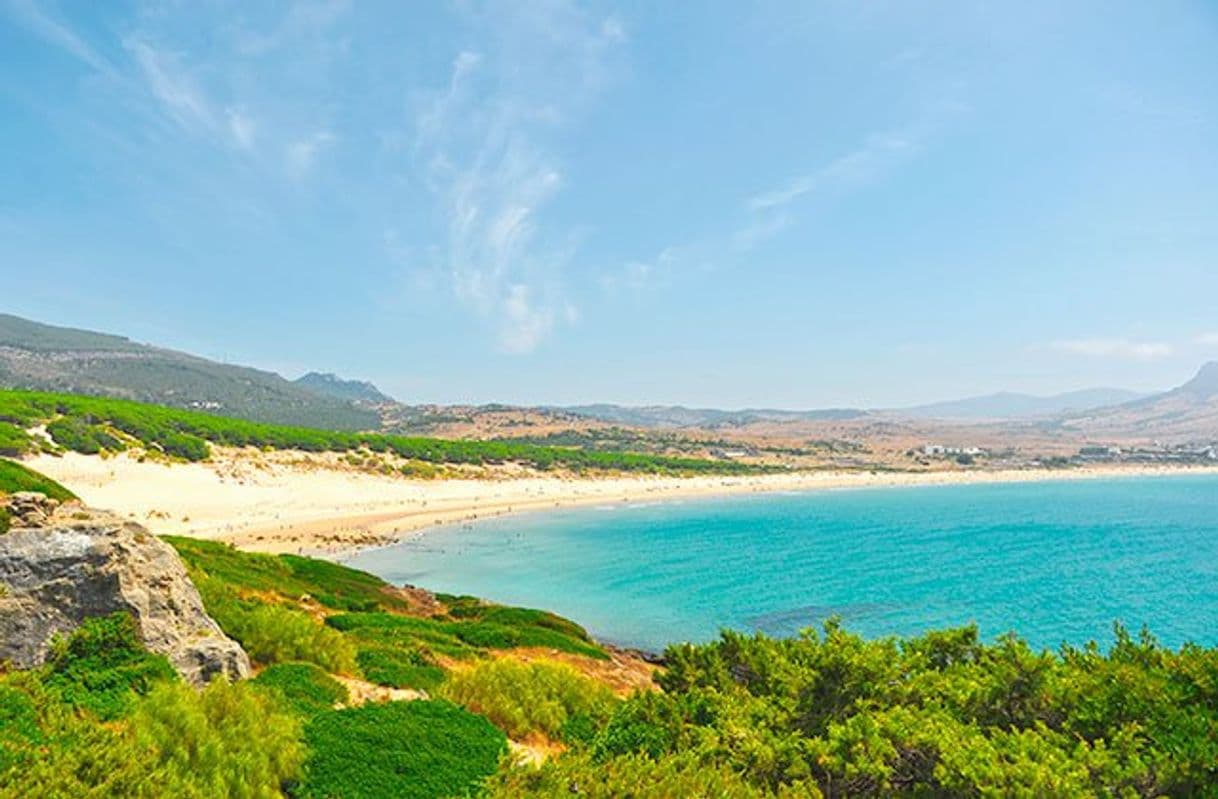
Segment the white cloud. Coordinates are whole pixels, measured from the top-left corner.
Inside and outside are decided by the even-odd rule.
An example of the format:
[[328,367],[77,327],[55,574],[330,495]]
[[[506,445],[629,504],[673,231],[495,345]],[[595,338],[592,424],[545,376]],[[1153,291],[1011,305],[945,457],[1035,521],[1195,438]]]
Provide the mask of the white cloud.
[[454,57],[446,85],[422,101],[415,116],[414,156],[423,165],[429,188],[439,200],[447,239],[439,258],[457,299],[497,328],[500,347],[509,352],[528,352],[540,344],[559,323],[570,323],[578,315],[564,288],[564,271],[572,257],[574,232],[546,225],[545,213],[564,188],[563,166],[547,142],[573,119],[608,79],[610,51],[627,37],[617,19],[595,20],[568,2],[491,6],[472,20],[482,34],[480,50],[464,50]]
[[1218,347],[1218,331],[1199,334],[1196,341],[1203,346]]
[[522,284],[511,284],[506,288],[503,305],[505,320],[501,337],[501,343],[505,350],[515,353],[531,352],[553,329],[556,311],[551,305],[536,305],[529,286]]
[[285,165],[289,176],[299,179],[305,177],[314,169],[321,151],[333,144],[336,138],[329,130],[320,130],[315,132],[307,137],[289,143],[285,149]]
[[786,185],[757,195],[747,200],[746,204],[749,209],[756,211],[761,211],[786,205],[810,191],[815,183],[814,175],[803,175],[792,180]]
[[229,131],[237,145],[243,149],[251,150],[254,146],[257,130],[257,125],[251,117],[240,109],[229,107],[226,111]]
[[667,279],[671,275],[683,253],[677,247],[669,246],[661,250],[651,261],[635,260],[629,261],[616,270],[602,274],[599,279],[602,289],[609,294],[615,294],[622,291],[641,292]]
[[1170,345],[1158,342],[1137,342],[1121,338],[1087,338],[1054,341],[1051,346],[1054,349],[1072,354],[1090,357],[1101,357],[1140,360],[1150,360],[1170,356],[1174,350]]
[[196,74],[206,71],[205,66],[190,63],[185,54],[154,43],[149,39],[141,37],[128,37],[123,44],[134,59],[147,90],[157,102],[162,112],[189,134],[206,137],[227,146],[234,145],[241,150],[253,150],[258,132],[258,124],[254,118],[243,106],[231,105],[221,110],[197,79]]

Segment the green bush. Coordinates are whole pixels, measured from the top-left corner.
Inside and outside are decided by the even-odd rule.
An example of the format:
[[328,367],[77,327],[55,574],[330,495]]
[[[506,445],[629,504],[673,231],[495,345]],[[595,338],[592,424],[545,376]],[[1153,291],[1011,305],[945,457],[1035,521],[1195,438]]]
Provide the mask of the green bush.
[[332,709],[336,704],[348,702],[349,696],[347,688],[319,667],[311,663],[280,663],[267,668],[252,681],[254,685],[274,693],[281,699],[283,704],[304,717],[310,717],[319,712]]
[[181,797],[227,797],[247,799],[272,799],[282,796],[282,788],[297,776],[305,756],[299,721],[246,683],[232,684],[218,678],[200,692],[181,684],[161,684],[139,703],[132,716],[132,733],[140,750],[148,753],[140,765],[149,771],[150,795]]
[[[61,673],[42,669],[0,676],[0,797],[130,797],[152,799],[169,796],[202,799],[219,796],[247,799],[282,797],[282,789],[298,775],[304,752],[300,739],[300,722],[247,685],[215,680],[202,693],[176,680],[155,680],[144,697],[127,690],[132,701],[115,705],[111,681],[98,685],[80,680],[66,697],[58,680]],[[109,642],[121,650],[130,650],[127,635],[94,629],[70,647],[77,666],[106,657],[100,650]],[[90,710],[94,707],[124,711],[103,722]],[[79,701],[91,686],[96,688],[101,701]]]
[[51,422],[47,426],[47,431],[57,445],[82,454],[96,454],[102,451],[118,452],[126,448],[124,443],[101,426],[76,417],[64,417]]
[[495,771],[506,750],[505,736],[485,719],[444,701],[418,701],[375,704],[318,714],[305,727],[305,737],[310,751],[303,780],[295,794],[303,799],[382,799],[435,799],[470,795]]
[[475,658],[480,650],[464,642],[449,630],[446,622],[437,619],[412,617],[380,612],[374,613],[350,613],[327,617],[326,625],[342,631],[365,648],[385,648],[418,651],[428,657],[437,655],[458,659]]
[[29,451],[32,445],[31,439],[24,430],[8,422],[0,421],[0,456],[16,457]]
[[530,647],[546,648],[599,659],[607,659],[608,655],[599,647],[586,639],[586,634],[580,627],[556,616],[538,611],[486,605],[480,615],[472,615],[466,610],[464,618],[448,620],[439,617],[422,619],[386,613],[351,613],[328,617],[327,624],[338,629],[351,632],[362,640],[371,643],[398,645],[412,645],[452,657],[462,657],[484,650]]
[[522,738],[532,733],[542,733],[556,739],[573,718],[603,719],[608,717],[615,701],[612,692],[606,687],[585,677],[568,665],[550,662],[523,663],[509,659],[486,660],[469,669],[455,670],[441,688],[444,696],[474,712],[484,715],[514,738]]
[[358,674],[355,645],[340,633],[327,627],[306,613],[281,606],[226,598],[217,598],[214,591],[205,592],[205,604],[208,611],[226,633],[240,642],[254,662],[265,665],[295,661],[314,663],[332,673]]
[[177,680],[176,672],[164,657],[147,652],[139,638],[134,619],[126,612],[117,612],[111,615],[87,620],[68,637],[53,642],[46,666],[45,685],[66,704],[89,710],[105,721],[126,715],[137,695],[149,692],[157,683]]
[[515,799],[528,796],[532,799],[568,799],[574,795],[585,799],[678,799],[820,799],[822,794],[815,784],[805,782],[797,785],[782,786],[776,791],[754,785],[737,773],[725,767],[687,756],[657,760],[642,756],[632,756],[601,763],[582,755],[569,755],[549,761],[539,768],[527,767],[501,770],[489,781],[486,799]]
[[146,766],[147,753],[139,748],[129,730],[121,724],[99,722],[94,716],[64,703],[42,685],[37,671],[6,675],[0,685],[0,796],[17,798],[32,797],[155,797]]
[[357,653],[357,663],[365,679],[379,685],[395,688],[409,688],[423,690],[433,690],[445,680],[445,671],[433,664],[416,649],[400,647],[361,647]]

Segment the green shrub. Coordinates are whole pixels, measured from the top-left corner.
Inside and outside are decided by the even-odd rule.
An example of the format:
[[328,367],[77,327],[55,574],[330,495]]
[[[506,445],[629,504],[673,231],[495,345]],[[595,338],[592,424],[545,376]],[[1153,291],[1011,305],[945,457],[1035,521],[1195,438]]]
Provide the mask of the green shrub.
[[444,670],[433,664],[415,648],[363,647],[357,651],[357,663],[365,679],[379,685],[395,688],[409,688],[423,690],[432,690],[441,684],[445,678]]
[[551,760],[539,768],[526,767],[500,770],[489,782],[485,799],[515,799],[528,796],[532,799],[568,799],[574,795],[584,799],[675,799],[679,797],[696,799],[819,799],[822,795],[816,785],[807,783],[780,787],[777,791],[751,784],[747,779],[727,768],[687,756],[657,760],[641,756],[632,756],[601,763],[581,755],[569,755]]
[[358,674],[355,645],[340,633],[327,627],[307,614],[281,606],[228,598],[218,599],[210,591],[211,601],[205,602],[208,611],[226,633],[240,642],[254,662],[264,665],[294,661],[312,662],[332,673]]
[[415,618],[386,613],[352,613],[329,617],[326,624],[341,630],[352,632],[360,639],[372,643],[395,645],[411,645],[453,657],[463,657],[480,650],[528,647],[546,648],[606,660],[608,655],[601,648],[586,640],[583,629],[558,617],[537,611],[486,605],[486,616],[474,616],[453,620],[438,618]]
[[43,685],[36,671],[7,674],[0,685],[0,796],[9,797],[151,797],[156,795],[148,781],[147,754],[138,747],[128,729],[119,724],[101,723],[92,715],[64,703]]
[[36,472],[10,460],[0,459],[0,494],[9,494],[25,491],[39,492],[50,498],[62,501],[77,499],[74,494],[58,483]]
[[337,704],[348,702],[349,693],[346,687],[313,663],[281,663],[268,667],[253,680],[253,684],[276,694],[285,705],[303,717],[310,717],[319,712],[331,709]]
[[0,507],[0,536],[6,533],[11,529],[12,521],[11,513],[6,508]]
[[32,445],[31,439],[24,430],[11,423],[0,421],[0,456],[15,457],[28,452]]
[[123,451],[126,447],[122,441],[101,426],[76,417],[63,417],[47,424],[47,431],[57,445],[82,454],[96,454],[102,451]]
[[506,737],[485,719],[444,701],[418,701],[375,704],[318,714],[305,727],[305,737],[310,751],[303,780],[295,794],[303,799],[382,799],[436,799],[469,795],[495,770],[506,751]]
[[602,684],[592,681],[565,664],[546,662],[523,663],[505,658],[482,662],[471,668],[454,671],[442,687],[444,696],[474,712],[484,715],[515,739],[537,732],[557,738],[572,718],[603,719],[608,717],[615,701],[612,692]]
[[374,613],[350,613],[327,617],[326,624],[336,629],[344,631],[353,639],[372,648],[411,649],[419,651],[426,656],[439,655],[459,659],[475,657],[478,653],[477,649],[461,640],[449,630],[446,623],[433,618],[419,618],[378,612]]
[[147,652],[139,638],[134,619],[126,612],[117,612],[111,615],[87,620],[68,637],[53,642],[46,666],[45,685],[66,704],[89,710],[104,720],[117,718],[126,714],[134,702],[137,694],[148,693],[156,683],[177,680],[176,672],[164,657]]
[[139,765],[149,771],[149,794],[155,796],[266,799],[281,797],[283,787],[298,775],[305,753],[299,720],[278,708],[275,702],[245,683],[232,684],[218,678],[200,693],[183,684],[161,684],[139,703],[132,716],[132,732],[139,749],[147,754]]
[[159,682],[144,696],[135,698],[125,718],[103,722],[88,711],[63,702],[57,692],[45,685],[38,670],[0,677],[0,797],[126,797],[156,799],[161,797],[267,799],[283,797],[282,789],[296,777],[305,753],[300,740],[300,721],[278,709],[275,701],[244,684],[231,685],[216,679],[202,693],[180,682]]

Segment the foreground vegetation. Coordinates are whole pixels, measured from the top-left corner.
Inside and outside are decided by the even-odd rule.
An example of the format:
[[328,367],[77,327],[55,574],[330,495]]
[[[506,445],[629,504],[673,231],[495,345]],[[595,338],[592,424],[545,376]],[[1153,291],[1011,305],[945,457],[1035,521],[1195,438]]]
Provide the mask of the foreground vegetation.
[[44,425],[57,446],[85,454],[120,451],[133,446],[174,458],[195,462],[209,457],[211,445],[319,452],[391,454],[408,461],[403,469],[410,474],[429,473],[418,464],[488,465],[514,463],[537,469],[595,470],[659,474],[739,474],[759,472],[762,468],[734,462],[627,452],[613,452],[505,441],[469,441],[322,430],[266,424],[129,401],[31,391],[0,391],[0,450],[15,456],[41,446],[24,431],[37,425]]
[[[1218,650],[1189,645],[1174,651],[1118,628],[1115,644],[1105,652],[1094,646],[1037,652],[1012,635],[986,644],[973,628],[938,631],[915,638],[864,640],[833,624],[790,640],[729,633],[708,644],[672,646],[654,689],[625,695],[601,682],[606,655],[577,625],[547,613],[395,588],[370,575],[311,558],[247,554],[210,542],[173,538],[212,615],[248,649],[260,674],[242,685],[215,684],[200,693],[181,684],[163,659],[142,650],[130,619],[121,614],[92,621],[55,648],[46,667],[0,676],[0,796],[460,797],[882,797],[1192,797],[1218,794]],[[352,687],[370,684],[413,689],[416,701],[362,701]],[[544,766],[513,765],[507,738],[550,752]]]
[[1039,653],[1012,636],[984,645],[973,628],[942,631],[911,639],[866,641],[833,625],[788,641],[726,633],[715,644],[671,647],[666,671],[658,678],[664,693],[641,694],[624,701],[586,745],[536,771],[504,770],[494,780],[491,796],[566,796],[570,785],[588,786],[584,796],[760,796],[1107,797],[1212,796],[1218,791],[1218,650],[1187,646],[1173,653],[1145,634],[1135,639],[1119,628],[1116,643],[1106,654],[1094,646]]

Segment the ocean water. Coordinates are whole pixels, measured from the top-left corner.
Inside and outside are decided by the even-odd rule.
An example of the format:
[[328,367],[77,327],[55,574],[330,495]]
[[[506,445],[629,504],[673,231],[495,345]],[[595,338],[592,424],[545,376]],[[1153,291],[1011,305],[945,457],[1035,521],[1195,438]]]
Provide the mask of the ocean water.
[[428,531],[396,545],[359,554],[347,562],[395,582],[551,610],[580,622],[602,641],[654,649],[679,640],[709,640],[723,627],[788,635],[837,615],[848,629],[870,636],[917,633],[931,628],[976,623],[987,640],[1012,629],[1038,647],[1111,641],[1116,619],[1136,630],[1145,623],[1159,639],[1174,647],[1186,641],[1218,645],[1218,476],[1196,476],[843,490],[584,508],[506,517]]

